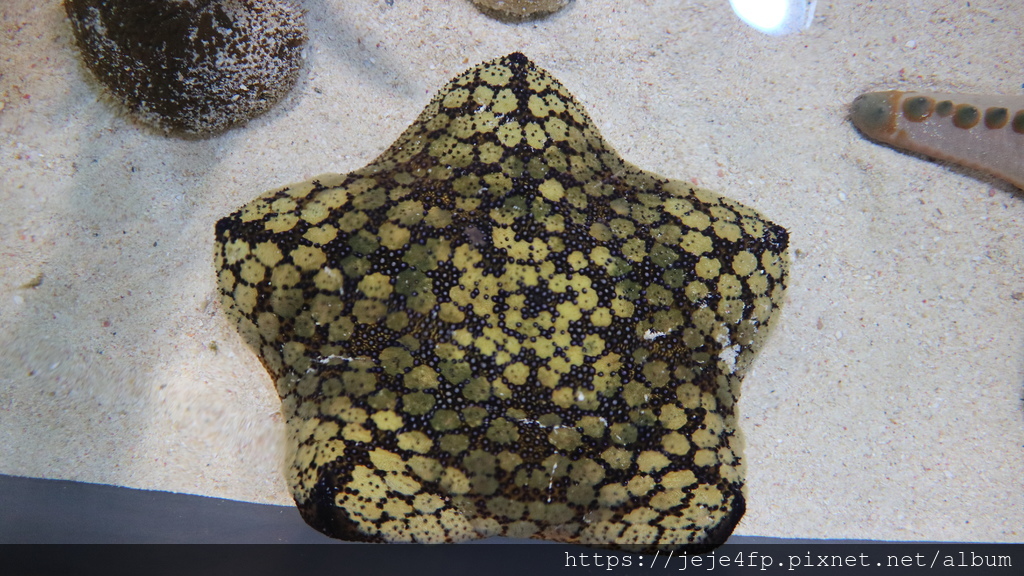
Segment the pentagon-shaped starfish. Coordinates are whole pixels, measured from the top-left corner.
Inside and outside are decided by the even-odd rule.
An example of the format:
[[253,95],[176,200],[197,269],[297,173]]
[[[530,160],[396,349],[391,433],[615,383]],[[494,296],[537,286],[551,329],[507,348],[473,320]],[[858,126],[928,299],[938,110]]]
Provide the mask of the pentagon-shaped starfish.
[[707,550],[723,543],[745,511],[736,408],[740,382],[782,300],[787,267],[787,232],[750,209],[709,191],[644,172],[622,160],[602,138],[586,113],[561,84],[518,52],[471,68],[451,81],[389,149],[364,169],[345,175],[326,175],[264,194],[218,223],[216,258],[223,306],[274,378],[288,423],[289,481],[297,505],[308,524],[333,537],[363,541],[451,542],[491,536],[529,537],[613,547]]

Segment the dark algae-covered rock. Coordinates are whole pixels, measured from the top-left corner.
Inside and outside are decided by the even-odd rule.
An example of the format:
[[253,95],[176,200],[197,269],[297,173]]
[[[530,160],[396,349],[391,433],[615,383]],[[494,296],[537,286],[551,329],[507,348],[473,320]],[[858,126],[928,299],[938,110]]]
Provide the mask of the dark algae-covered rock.
[[294,85],[301,65],[305,33],[301,11],[288,0],[65,0],[65,7],[85,64],[111,93],[143,121],[165,131],[194,135],[212,134],[248,120],[266,111]]
[[287,478],[299,510],[310,525],[335,538],[379,542],[452,542],[492,536],[527,537],[608,547],[704,551],[723,543],[744,513],[744,472],[737,408],[741,381],[782,305],[787,272],[787,232],[753,210],[714,192],[641,170],[621,159],[563,85],[519,52],[478,65],[454,78],[388,150],[367,166],[349,174],[328,174],[262,194],[216,225],[215,265],[223,308],[272,376],[281,399],[288,438]]

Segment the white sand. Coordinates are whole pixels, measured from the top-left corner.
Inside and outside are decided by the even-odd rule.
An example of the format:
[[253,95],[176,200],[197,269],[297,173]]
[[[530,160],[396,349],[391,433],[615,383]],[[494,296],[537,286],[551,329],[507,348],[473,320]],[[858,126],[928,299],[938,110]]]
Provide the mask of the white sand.
[[[1016,0],[821,3],[810,31],[774,39],[746,28],[723,0],[578,1],[551,19],[515,27],[488,19],[464,1],[308,0],[308,66],[296,89],[283,104],[247,126],[203,142],[167,138],[134,124],[103,98],[78,63],[59,1],[5,0],[0,8],[0,263],[0,472],[193,493],[279,504],[291,502],[278,467],[281,422],[270,380],[216,306],[212,254],[214,222],[264,190],[329,171],[348,172],[374,159],[418,114],[435,90],[470,65],[520,49],[562,81],[588,109],[606,137],[630,162],[666,176],[694,180],[756,208],[790,230],[793,262],[789,299],[775,334],[748,379],[741,405],[747,441],[749,508],[737,534],[915,540],[1024,541],[1024,195],[1006,183],[869,143],[845,119],[848,103],[862,90],[891,88],[1020,95],[1024,60],[1024,4]],[[38,288],[21,287],[42,276]]]

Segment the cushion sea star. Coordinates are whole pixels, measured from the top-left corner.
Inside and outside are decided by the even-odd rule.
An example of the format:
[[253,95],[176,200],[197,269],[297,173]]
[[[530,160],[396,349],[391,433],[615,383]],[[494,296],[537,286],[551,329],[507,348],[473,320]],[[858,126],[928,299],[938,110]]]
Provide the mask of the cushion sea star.
[[583,109],[559,82],[518,52],[474,67],[453,79],[388,150],[366,167],[346,175],[326,175],[264,194],[216,224],[216,263],[223,306],[274,379],[289,423],[289,478],[296,503],[308,524],[331,536],[348,540],[450,542],[497,535],[640,549],[708,550],[724,542],[745,511],[736,407],[740,382],[783,299],[787,267],[787,232],[750,209],[709,191],[640,170],[622,160],[603,139]]

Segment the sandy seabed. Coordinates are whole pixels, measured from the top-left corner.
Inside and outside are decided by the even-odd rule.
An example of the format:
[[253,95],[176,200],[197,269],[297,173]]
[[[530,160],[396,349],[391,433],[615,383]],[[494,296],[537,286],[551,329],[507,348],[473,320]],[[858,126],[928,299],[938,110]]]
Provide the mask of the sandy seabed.
[[1024,4],[1015,0],[820,3],[810,30],[787,37],[766,37],[738,21],[725,0],[574,1],[568,9],[542,21],[514,26],[487,19],[464,0],[308,0],[306,66],[294,91],[266,115],[217,137],[196,141],[168,138],[134,122],[106,99],[78,61],[62,7],[56,0],[3,0],[0,20],[0,473],[95,482],[279,504],[291,503],[280,468],[282,423],[272,382],[218,309],[212,259],[214,222],[268,188],[363,166],[377,156],[413,121],[434,92],[469,65],[520,50],[567,85],[624,158],[645,169],[722,192],[790,229],[792,266],[788,299],[776,329],[744,384],[741,424],[746,435],[748,510],[736,533],[765,536],[947,541],[1024,542],[1024,193],[1001,180],[870,143],[847,120],[848,104],[862,91],[893,88],[973,93],[1022,94]]

